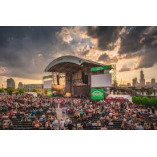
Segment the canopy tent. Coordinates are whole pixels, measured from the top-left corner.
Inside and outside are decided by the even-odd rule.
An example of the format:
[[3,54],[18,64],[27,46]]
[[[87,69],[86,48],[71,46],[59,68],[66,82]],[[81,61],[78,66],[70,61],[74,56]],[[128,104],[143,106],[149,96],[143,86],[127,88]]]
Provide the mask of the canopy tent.
[[109,102],[113,101],[114,99],[111,97],[105,97],[105,100]]
[[132,97],[129,95],[108,95],[106,98],[106,100],[113,100],[122,101],[127,99],[128,101],[132,102]]
[[35,92],[25,92],[26,95],[32,95],[33,97],[37,97],[37,93]]

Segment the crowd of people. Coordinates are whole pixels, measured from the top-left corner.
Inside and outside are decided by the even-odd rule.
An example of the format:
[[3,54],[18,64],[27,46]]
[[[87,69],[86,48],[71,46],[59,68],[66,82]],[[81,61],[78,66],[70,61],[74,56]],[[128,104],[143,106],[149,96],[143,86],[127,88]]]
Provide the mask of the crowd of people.
[[[92,101],[88,99],[71,98],[55,97],[51,98],[43,97],[37,97],[35,98],[31,96],[0,96],[0,129],[7,130],[13,130],[15,126],[13,121],[17,120],[21,122],[27,122],[31,123],[33,129],[38,130],[44,129],[49,130],[93,130],[97,129],[102,130],[108,130],[112,129],[119,130],[157,130],[157,121],[154,109],[140,109],[134,104],[130,102],[126,101],[121,102],[113,101],[108,102],[104,100],[98,101]],[[57,110],[62,110],[62,116],[58,118]]]
[[[64,114],[66,110],[67,115],[73,119],[78,125],[80,130],[87,129],[91,129],[96,126],[102,130],[112,129],[131,130],[152,130],[157,129],[157,121],[154,108],[150,109],[151,108],[145,109],[141,109],[137,108],[136,104],[131,103],[127,101],[123,102],[119,102],[113,101],[109,102],[103,101],[93,101],[82,99],[70,99],[65,102],[64,99],[61,105],[62,105],[62,109]],[[119,124],[119,126],[117,125],[113,125],[115,124]]]

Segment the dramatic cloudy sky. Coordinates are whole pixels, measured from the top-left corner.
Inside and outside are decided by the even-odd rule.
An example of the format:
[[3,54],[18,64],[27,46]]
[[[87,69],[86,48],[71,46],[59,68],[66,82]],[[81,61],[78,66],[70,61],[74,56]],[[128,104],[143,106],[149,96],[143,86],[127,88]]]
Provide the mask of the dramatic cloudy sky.
[[157,71],[156,73],[157,65],[157,27],[99,27],[93,26],[95,27],[0,27],[0,85],[5,84],[7,77],[13,77],[16,81],[17,84],[20,80],[24,83],[41,83],[41,79],[44,74],[43,72],[48,63],[57,57],[69,54],[78,56],[95,61],[106,64],[111,64],[116,63],[117,67],[117,78],[120,83],[124,81],[124,83],[129,82],[131,83],[132,78],[137,77],[139,78],[139,72],[142,68],[145,73],[146,81],[150,81],[151,78],[157,78]]

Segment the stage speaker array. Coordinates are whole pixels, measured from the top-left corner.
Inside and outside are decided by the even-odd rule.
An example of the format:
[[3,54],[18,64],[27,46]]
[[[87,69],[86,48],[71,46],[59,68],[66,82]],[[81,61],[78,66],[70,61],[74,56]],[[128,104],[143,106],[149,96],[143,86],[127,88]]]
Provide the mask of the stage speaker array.
[[82,71],[82,81],[84,84],[88,84],[88,75],[84,75],[86,74]]
[[57,75],[57,85],[60,85],[59,79],[59,75]]

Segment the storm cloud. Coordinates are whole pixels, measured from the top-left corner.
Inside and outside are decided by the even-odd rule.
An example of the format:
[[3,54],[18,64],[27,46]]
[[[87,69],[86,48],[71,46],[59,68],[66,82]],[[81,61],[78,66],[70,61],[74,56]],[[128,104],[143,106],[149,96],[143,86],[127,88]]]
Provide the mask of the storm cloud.
[[139,63],[137,67],[135,69],[145,68],[149,68],[154,66],[157,62],[157,28],[155,27],[136,26],[126,27],[112,27],[106,26],[102,27],[98,27],[94,26],[96,27],[88,27],[87,32],[90,37],[98,40],[98,43],[97,48],[104,51],[109,51],[113,50],[116,46],[116,43],[119,38],[120,40],[120,48],[119,48],[117,56],[112,59],[105,53],[100,56],[99,57],[98,61],[105,61],[115,62],[115,63],[119,60],[124,59],[128,59],[136,57],[139,57]]
[[111,58],[110,58],[108,54],[105,53],[101,55],[100,56],[98,59],[98,61],[102,61],[107,64],[116,63],[118,62],[118,58],[116,56]]
[[56,57],[56,54],[66,54],[66,53],[74,51],[73,47],[72,46],[74,45],[65,42],[59,37],[57,33],[60,32],[62,27],[0,27],[0,67],[2,67],[6,70],[1,73],[1,75],[6,76],[13,77],[22,77],[34,79],[41,79],[44,70],[46,66],[51,61]]
[[121,44],[119,52],[119,54],[125,54],[126,59],[127,58],[138,57],[140,58],[139,64],[136,68],[136,69],[143,68],[149,68],[154,66],[157,62],[157,28],[155,27],[132,27],[131,29],[127,30],[122,34],[121,39]]
[[98,48],[101,50],[113,50],[115,47],[115,42],[118,40],[119,36],[120,33],[123,27],[115,26],[100,26],[98,27],[88,27],[88,35],[92,37],[93,38],[99,39],[98,40]]
[[134,28],[126,29],[125,34],[124,32],[121,36],[121,46],[119,52],[120,54],[127,53],[133,53],[141,49],[143,45],[141,39],[142,39],[144,30],[148,28],[146,27],[132,27]]
[[[76,55],[81,57],[85,57],[96,56],[96,58],[91,58],[91,59],[103,62],[106,64],[114,63],[118,63],[119,60],[126,59],[124,60],[131,59],[138,57],[139,58],[137,66],[133,69],[150,68],[154,66],[157,62],[157,27],[115,27],[117,26],[111,27],[109,26],[83,27],[33,27],[0,27],[0,72],[1,76],[14,77],[18,77],[32,79],[41,79],[45,68],[53,59],[61,55],[71,54]],[[120,72],[125,71],[129,71],[131,67],[122,67]],[[116,54],[112,55],[116,49],[118,45],[119,47],[117,50]],[[96,55],[92,55],[93,52]]]

